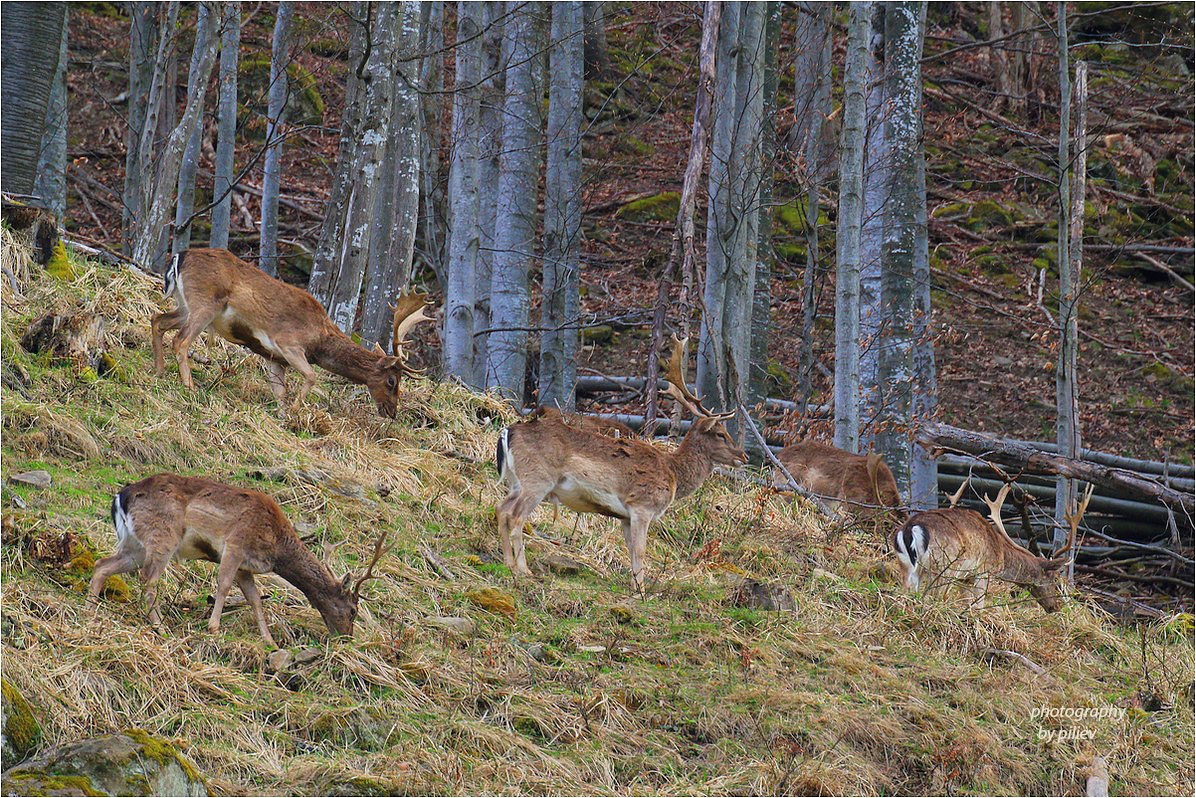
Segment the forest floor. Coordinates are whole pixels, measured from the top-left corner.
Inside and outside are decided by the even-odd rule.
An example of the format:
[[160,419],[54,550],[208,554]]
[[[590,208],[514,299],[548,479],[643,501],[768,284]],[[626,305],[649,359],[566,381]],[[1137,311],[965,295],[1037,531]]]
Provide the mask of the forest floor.
[[[719,477],[669,511],[650,535],[647,595],[630,593],[626,551],[616,525],[604,519],[537,513],[528,556],[539,577],[516,580],[501,563],[492,510],[502,493],[491,461],[498,432],[513,414],[498,400],[427,379],[411,381],[396,420],[378,418],[363,388],[323,377],[303,410],[287,417],[275,408],[258,358],[213,336],[201,338],[195,363],[196,393],[184,390],[173,367],[160,379],[152,374],[148,318],[161,307],[160,282],[146,275],[77,259],[55,277],[33,269],[5,232],[3,258],[20,292],[4,280],[0,351],[4,366],[3,461],[7,475],[43,468],[54,480],[48,489],[5,483],[1,628],[5,685],[22,693],[43,728],[43,746],[135,726],[175,744],[196,764],[214,794],[1082,794],[1094,754],[1106,758],[1115,794],[1193,794],[1192,615],[1121,626],[1075,591],[1060,613],[1046,615],[1025,593],[998,591],[985,611],[905,593],[890,576],[876,532],[857,530],[833,544],[806,504]],[[206,632],[215,570],[207,563],[174,564],[162,581],[164,622],[157,632],[146,624],[136,577],[111,581],[98,607],[83,598],[93,563],[113,545],[108,503],[121,485],[161,470],[198,474],[264,490],[277,498],[305,540],[338,574],[361,568],[382,529],[391,535],[352,640],[329,640],[318,614],[284,582],[264,578],[267,620],[292,662],[271,659],[243,602],[230,601],[219,634]],[[31,355],[17,341],[30,321],[44,312],[76,308],[105,317],[113,372],[101,378],[82,364]],[[741,577],[761,578],[790,592],[796,610],[778,613],[744,606],[735,596]],[[1040,717],[1042,708],[1088,708],[1094,718]],[[448,579],[428,563],[426,546],[453,572]],[[466,619],[460,632],[444,627],[445,616]]]
[[[1193,244],[1193,97],[1190,8],[1142,5],[1100,16],[1085,10],[1074,23],[1073,57],[1087,59],[1092,68],[1088,204],[1080,317],[1079,392],[1084,445],[1129,456],[1184,462],[1192,461],[1194,316],[1192,293],[1125,246],[1141,243],[1190,248]],[[926,50],[927,60],[926,139],[940,418],[949,423],[1025,439],[1053,440],[1057,326],[1053,320],[1056,207],[1052,178],[1057,124],[1053,54],[1036,58],[1039,91],[1021,114],[993,97],[989,48],[965,46],[984,38],[984,20],[960,6],[932,6]],[[700,13],[694,4],[606,4],[612,73],[587,88],[583,310],[597,326],[585,333],[582,373],[626,374],[643,370],[649,346],[647,319],[667,253],[676,204],[667,200],[679,188],[688,146]],[[109,3],[73,6],[71,29],[71,170],[75,188],[69,225],[75,232],[114,245],[119,240],[119,192],[123,171],[122,93],[126,86],[127,21]],[[297,70],[309,83],[296,97],[305,128],[285,143],[282,235],[294,279],[301,282],[335,161],[346,38],[330,6],[302,4],[295,33]],[[798,187],[787,181],[785,153],[778,156],[770,371],[777,379],[771,395],[792,398],[798,366],[804,239],[792,222]],[[238,163],[253,157],[263,134],[263,93],[272,19],[267,7],[258,7],[246,19],[242,60],[243,142]],[[833,358],[834,204],[824,207],[814,353],[829,368]],[[234,214],[233,251],[253,258],[258,199],[249,193]],[[1191,253],[1153,255],[1192,280]],[[792,29],[787,25],[781,36],[780,64],[792,63]],[[829,397],[829,379],[814,374],[815,405]],[[792,97],[792,69],[781,77],[781,98]],[[260,188],[260,167],[243,181]],[[698,244],[702,247],[704,210],[699,206]],[[423,332],[426,347],[438,347],[432,331]],[[1053,53],[1053,39],[1036,45],[1042,53]],[[811,431],[822,434],[830,424],[814,420]],[[638,322],[606,325],[603,320],[638,318]],[[799,421],[788,417],[780,425],[792,431]],[[782,117],[779,133],[783,140],[790,124]],[[641,413],[642,399],[626,408]]]

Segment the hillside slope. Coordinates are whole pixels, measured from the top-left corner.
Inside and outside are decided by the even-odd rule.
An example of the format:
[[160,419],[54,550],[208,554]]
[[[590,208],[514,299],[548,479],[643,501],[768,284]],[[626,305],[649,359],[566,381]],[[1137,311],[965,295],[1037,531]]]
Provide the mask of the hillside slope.
[[[803,505],[718,478],[672,510],[653,532],[649,550],[652,584],[647,597],[630,596],[625,549],[613,522],[540,511],[530,545],[533,568],[552,552],[577,561],[577,572],[516,581],[501,564],[491,511],[500,494],[491,460],[496,434],[511,415],[499,402],[444,384],[413,382],[394,421],[377,418],[363,389],[324,379],[302,414],[280,421],[255,356],[204,337],[195,395],[184,392],[173,369],[161,380],[151,375],[147,321],[159,304],[159,285],[147,276],[72,259],[73,279],[60,280],[30,268],[5,231],[4,262],[23,283],[3,286],[3,459],[5,475],[42,468],[54,477],[49,489],[3,485],[3,673],[33,706],[48,744],[135,726],[179,743],[219,793],[597,793],[602,794],[1077,793],[1094,753],[1107,757],[1117,793],[1192,794],[1192,617],[1125,629],[1077,599],[1049,617],[1022,594],[981,613],[904,594],[885,578],[874,535],[848,536],[833,546]],[[204,627],[215,573],[208,564],[175,565],[164,580],[164,629],[155,633],[144,621],[136,578],[92,608],[83,598],[92,560],[113,545],[107,503],[121,485],[162,470],[209,476],[271,492],[337,574],[359,566],[384,528],[392,532],[354,641],[329,640],[318,616],[292,588],[269,580],[267,614],[275,635],[295,659],[278,674],[243,604],[231,607],[217,636]],[[108,376],[28,354],[17,342],[31,319],[45,311],[81,306],[107,320],[106,342],[117,369]],[[734,607],[731,596],[742,574],[766,577],[793,591],[796,613]],[[1036,718],[1036,707],[1124,707],[1123,718],[1081,721]],[[429,622],[440,615],[466,617],[475,627],[462,635]],[[438,576],[420,552],[423,545],[438,553],[456,578]],[[1093,739],[1043,739],[1044,731],[1089,730]],[[1022,655],[1046,670],[1043,675],[993,649]]]

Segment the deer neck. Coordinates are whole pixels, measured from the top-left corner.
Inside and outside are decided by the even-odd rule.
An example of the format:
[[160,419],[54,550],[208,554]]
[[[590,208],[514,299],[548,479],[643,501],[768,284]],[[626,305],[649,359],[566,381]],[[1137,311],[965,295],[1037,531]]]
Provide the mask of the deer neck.
[[324,369],[358,384],[365,384],[381,356],[355,343],[346,335],[338,329],[325,334],[314,352],[314,362]]
[[1042,572],[1041,561],[1034,555],[1010,544],[1004,552],[1004,564],[997,577],[1015,584],[1031,584],[1041,580]]
[[276,574],[301,591],[316,610],[323,611],[334,596],[340,592],[341,584],[323,563],[297,540],[291,545],[287,546],[277,555],[274,570]]
[[670,464],[676,481],[675,499],[680,499],[693,493],[709,478],[713,470],[713,461],[702,445],[697,442],[697,436],[691,433],[685,437],[678,449],[672,454]]

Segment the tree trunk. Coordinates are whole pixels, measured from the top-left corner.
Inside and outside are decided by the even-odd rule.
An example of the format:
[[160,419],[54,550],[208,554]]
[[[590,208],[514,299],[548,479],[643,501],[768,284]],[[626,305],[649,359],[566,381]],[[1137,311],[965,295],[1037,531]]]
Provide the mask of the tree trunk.
[[[1013,93],[1009,60],[1006,52],[1007,42],[1002,42],[990,47],[990,65],[992,72],[992,79],[997,93],[993,105],[993,110],[998,112],[1002,109]],[[995,0],[988,4],[988,39],[994,40],[1003,38],[1008,32],[1004,27],[1003,10],[1004,3]]]
[[220,54],[218,114],[218,134],[214,170],[213,199],[215,203],[211,213],[210,247],[227,248],[231,221],[232,187],[235,176],[234,166],[237,113],[238,69],[240,38],[240,2],[224,2]]
[[820,211],[821,182],[827,175],[830,154],[825,145],[825,121],[831,110],[831,53],[830,4],[803,2],[799,4],[799,13],[795,45],[796,52],[793,145],[800,158],[799,181],[805,188],[805,223],[806,265],[803,277],[802,330],[799,345],[799,413],[803,420],[807,417],[812,394],[813,346],[819,247],[818,222]]
[[45,128],[38,161],[34,195],[41,197],[47,208],[61,221],[64,217],[67,198],[66,184],[68,119],[67,112],[68,24],[69,14],[64,13],[59,55],[47,109]]
[[0,120],[0,172],[4,193],[27,195],[33,193],[39,152],[43,136],[52,87],[57,71],[63,33],[66,22],[66,4],[58,2],[12,4],[4,10],[4,33],[0,47],[2,66],[0,89],[4,98],[4,112]]
[[207,76],[204,72],[205,85],[196,86],[194,82],[198,79],[201,62],[215,46],[216,28],[216,15],[209,3],[201,2],[196,8],[197,15],[195,40],[188,71],[188,96],[198,96],[198,108],[196,121],[189,133],[179,170],[172,251],[177,254],[185,251],[190,245],[190,221],[194,208],[195,185],[203,133],[202,115]]
[[891,2],[885,12],[885,94],[891,106],[884,123],[884,134],[891,161],[885,171],[890,179],[886,192],[881,306],[885,309],[886,323],[879,340],[878,383],[883,387],[877,438],[879,452],[893,473],[899,492],[908,501],[911,494],[914,357],[915,333],[914,286],[917,257],[919,208],[925,199],[919,196],[917,180],[908,180],[909,175],[918,175],[922,152],[922,63],[924,2]]
[[480,240],[479,213],[479,123],[482,57],[483,6],[473,2],[458,2],[455,84],[453,93],[451,154],[448,193],[450,221],[448,227],[448,270],[445,300],[443,344],[445,373],[457,377],[468,385],[474,385],[475,280],[477,275]]
[[140,169],[140,148],[148,106],[149,94],[153,76],[154,56],[157,46],[158,27],[156,5],[149,2],[135,2],[130,4],[130,27],[128,109],[127,117],[125,175],[122,197],[122,249],[125,254],[131,254],[136,219],[139,215],[144,176]]
[[[1071,93],[1066,4],[1060,1],[1056,5],[1059,88],[1060,94],[1058,159],[1058,184],[1059,198],[1057,251],[1060,280],[1058,319],[1060,330],[1060,344],[1056,372],[1056,431],[1059,454],[1073,458],[1079,446],[1075,398],[1074,372],[1068,369],[1075,360],[1068,350],[1075,345],[1075,321],[1065,303],[1074,302],[1074,281],[1070,262],[1071,248],[1070,220],[1071,210],[1070,178],[1071,172],[1070,137]],[[1068,532],[1066,516],[1076,497],[1076,486],[1070,479],[1060,478],[1056,493],[1054,542],[1059,545],[1065,540]]]
[[534,257],[538,171],[540,98],[536,92],[536,54],[539,50],[535,16],[542,13],[540,3],[508,2],[503,51],[506,68],[506,89],[503,109],[501,154],[496,201],[495,252],[491,277],[490,333],[488,338],[486,387],[496,387],[510,399],[519,403],[524,393],[529,308],[528,271]]
[[602,80],[609,72],[611,67],[605,31],[605,16],[602,2],[583,2],[585,32],[584,37],[584,59],[585,67],[584,78],[588,80]]
[[886,89],[886,64],[885,20],[887,3],[875,2],[873,6],[870,22],[868,54],[867,139],[864,164],[864,200],[861,238],[859,315],[860,319],[860,421],[859,446],[861,451],[871,448],[875,441],[882,408],[887,401],[880,376],[879,359],[890,310],[883,304],[883,256],[886,214],[890,200],[892,155],[887,136],[887,118],[891,111]]
[[552,4],[549,99],[547,127],[547,149],[541,332],[538,403],[574,409],[577,372],[578,320],[580,312],[579,275],[580,271],[582,142],[581,134],[584,70],[584,26],[583,3],[576,0],[560,0]]
[[478,219],[479,247],[474,294],[475,301],[474,366],[473,386],[487,385],[488,335],[477,332],[490,326],[490,292],[494,259],[496,208],[502,129],[501,101],[505,93],[505,78],[502,66],[505,4],[493,1],[483,3],[482,76],[479,116],[479,151],[478,174],[479,209]]
[[330,318],[342,330],[348,332],[354,328],[361,297],[363,281],[367,267],[378,184],[389,132],[392,85],[395,68],[395,43],[401,12],[396,2],[378,2],[371,38],[372,44],[366,63],[361,96],[361,113],[350,188],[346,206],[346,217],[338,259],[339,267],[329,309]]
[[278,198],[280,189],[283,140],[283,129],[290,86],[288,67],[290,63],[289,41],[294,5],[290,0],[284,0],[278,5],[273,33],[267,115],[267,146],[264,158],[261,209],[259,267],[269,275],[276,276],[278,272]]
[[357,133],[361,123],[362,77],[365,73],[366,42],[372,23],[369,17],[370,3],[356,2],[348,14],[351,33],[341,132],[339,140],[337,166],[330,193],[308,283],[308,290],[326,309],[330,307],[340,268],[339,254],[345,231],[345,221],[354,172],[355,155],[359,141]]
[[851,452],[858,452],[860,387],[859,352],[860,309],[859,305],[864,145],[866,136],[866,95],[868,39],[872,2],[851,2],[845,81],[840,165],[836,289],[834,406],[835,446]]
[[[914,326],[915,344],[913,356],[914,380],[913,411],[915,430],[932,421],[937,409],[937,383],[932,320],[931,281],[928,245],[928,219],[926,199],[926,162],[924,148],[920,148],[915,179],[917,203],[914,260]],[[915,510],[935,509],[938,505],[938,463],[922,447],[913,446],[910,507]],[[925,36],[925,10],[921,16]]]
[[402,4],[402,18],[396,50],[402,57],[395,70],[389,137],[371,229],[371,238],[362,324],[363,339],[368,343],[377,342],[385,348],[391,347],[391,308],[400,288],[410,283],[419,208],[420,168],[420,104],[418,64],[420,7],[418,3],[409,1]]
[[446,279],[445,252],[447,233],[445,200],[440,171],[440,149],[444,102],[443,92],[444,0],[432,0],[421,4],[421,52],[429,54],[420,61],[420,85],[422,86],[420,124],[423,134],[420,140],[421,156],[420,226],[423,257],[435,274],[438,282],[443,289]]

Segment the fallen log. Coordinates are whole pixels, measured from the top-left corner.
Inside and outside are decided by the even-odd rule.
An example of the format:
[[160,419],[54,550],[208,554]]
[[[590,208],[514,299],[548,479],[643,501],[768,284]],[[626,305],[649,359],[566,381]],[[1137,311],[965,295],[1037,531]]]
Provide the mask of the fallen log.
[[[577,395],[591,395],[599,393],[622,391],[639,391],[643,389],[645,377],[587,375],[578,377],[576,385]],[[797,403],[789,400],[769,397],[763,400],[766,407],[788,411],[797,411]],[[830,405],[816,405],[809,408],[812,415],[823,415],[830,412]],[[658,390],[663,392],[667,387],[667,382],[661,378],[658,382]]]
[[1196,498],[1191,494],[1171,489],[1134,472],[1090,461],[1072,459],[980,433],[962,429],[941,423],[933,422],[924,425],[917,433],[917,442],[930,452],[950,452],[979,455],[992,462],[1081,480],[1131,497],[1140,501],[1156,502],[1183,514],[1190,522],[1196,511]]
[[[956,455],[946,454],[939,458],[939,469],[954,473],[967,473],[972,472],[985,477],[992,477],[996,472],[981,460],[971,455]],[[1181,492],[1196,492],[1196,480],[1173,476],[1164,476],[1160,474],[1143,474],[1146,478]],[[1024,472],[1018,476],[1019,481],[1030,478],[1031,483],[1054,484],[1056,479],[1047,475],[1039,475],[1032,472]],[[1139,469],[1127,468],[1133,471],[1142,471]]]

